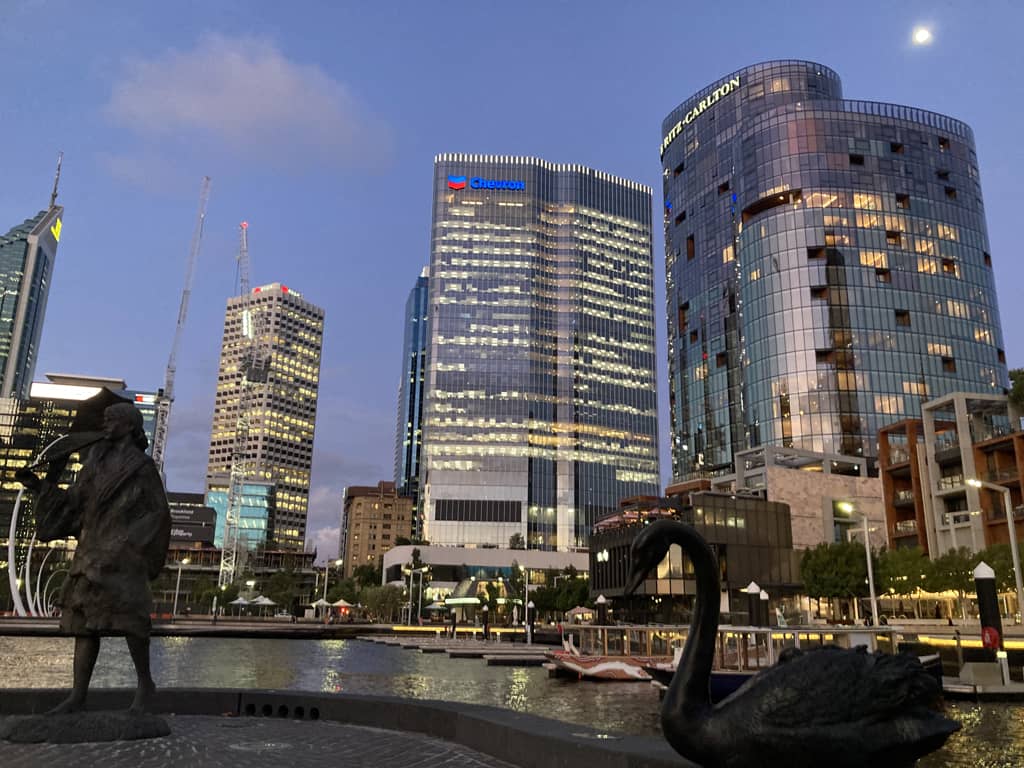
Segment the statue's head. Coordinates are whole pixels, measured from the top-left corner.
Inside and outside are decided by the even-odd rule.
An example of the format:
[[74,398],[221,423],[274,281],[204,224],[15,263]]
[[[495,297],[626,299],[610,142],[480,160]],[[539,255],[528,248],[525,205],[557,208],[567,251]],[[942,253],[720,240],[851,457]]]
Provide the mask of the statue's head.
[[130,403],[117,403],[106,408],[104,412],[104,430],[110,440],[116,441],[126,436],[131,436],[132,440],[142,451],[149,445],[144,431],[142,414]]

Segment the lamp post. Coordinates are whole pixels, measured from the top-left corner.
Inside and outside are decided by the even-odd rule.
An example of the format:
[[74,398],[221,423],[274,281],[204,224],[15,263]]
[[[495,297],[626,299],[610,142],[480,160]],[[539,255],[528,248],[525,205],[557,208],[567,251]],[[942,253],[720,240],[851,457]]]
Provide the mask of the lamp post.
[[[864,543],[866,563],[866,568],[868,577],[870,601],[872,613],[873,626],[879,627],[879,616],[877,598],[875,589],[869,532],[869,523],[867,515],[862,515],[861,520],[863,524]],[[853,510],[853,505],[843,501],[840,506],[846,505],[844,511],[849,512]],[[852,541],[853,529],[847,529],[847,537],[848,541]]]
[[172,611],[172,620],[177,614],[177,610],[182,570],[182,566],[189,564],[190,559],[187,557],[178,562],[178,567],[176,585]]
[[[323,590],[323,598],[326,602],[327,597],[328,581],[328,577],[329,569],[332,564],[331,562],[327,562],[324,567],[325,571]],[[333,565],[337,568],[343,564],[343,559],[340,558],[333,561]]]
[[1014,571],[1017,602],[1017,608],[1016,615],[1020,616],[1024,609],[1024,586],[1022,580],[1019,550],[1013,516],[1011,496],[1009,488],[990,482],[971,478],[966,481],[968,485],[977,488],[983,488],[1000,492],[1003,496],[1004,509],[1007,521],[1009,542],[1011,551]]

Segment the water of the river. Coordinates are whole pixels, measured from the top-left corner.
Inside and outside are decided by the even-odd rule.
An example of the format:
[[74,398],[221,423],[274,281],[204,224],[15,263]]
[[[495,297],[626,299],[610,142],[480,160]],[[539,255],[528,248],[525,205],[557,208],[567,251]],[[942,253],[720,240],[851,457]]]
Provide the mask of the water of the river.
[[[262,639],[154,638],[152,645],[153,672],[159,686],[180,687],[265,688],[392,695],[485,704],[591,726],[613,733],[659,734],[657,692],[644,683],[584,683],[548,678],[546,671],[538,668],[487,667],[481,660],[455,660],[445,656],[350,640],[286,640]],[[923,767],[1019,768],[1024,765],[1024,704],[950,704],[948,713],[964,725],[942,750],[919,763]],[[69,687],[73,642],[70,638],[0,638],[0,697],[4,687]],[[134,674],[123,640],[104,640],[93,681],[97,687],[133,687]]]

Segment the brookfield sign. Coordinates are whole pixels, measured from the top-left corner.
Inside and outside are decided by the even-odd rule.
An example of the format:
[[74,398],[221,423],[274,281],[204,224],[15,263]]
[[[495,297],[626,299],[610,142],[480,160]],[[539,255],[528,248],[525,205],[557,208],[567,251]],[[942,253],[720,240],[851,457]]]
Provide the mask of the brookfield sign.
[[697,105],[687,112],[683,119],[676,123],[664,138],[660,149],[661,157],[670,145],[679,135],[685,127],[698,117],[708,108],[725,96],[739,88],[741,81],[739,77],[735,77],[713,90],[710,94],[699,101]]

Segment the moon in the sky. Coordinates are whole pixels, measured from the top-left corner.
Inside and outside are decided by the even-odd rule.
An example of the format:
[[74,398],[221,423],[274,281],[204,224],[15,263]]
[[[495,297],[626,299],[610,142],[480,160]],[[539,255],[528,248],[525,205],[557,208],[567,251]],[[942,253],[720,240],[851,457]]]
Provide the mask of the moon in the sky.
[[932,32],[927,28],[922,26],[914,29],[912,36],[913,41],[915,45],[929,45],[932,41]]

